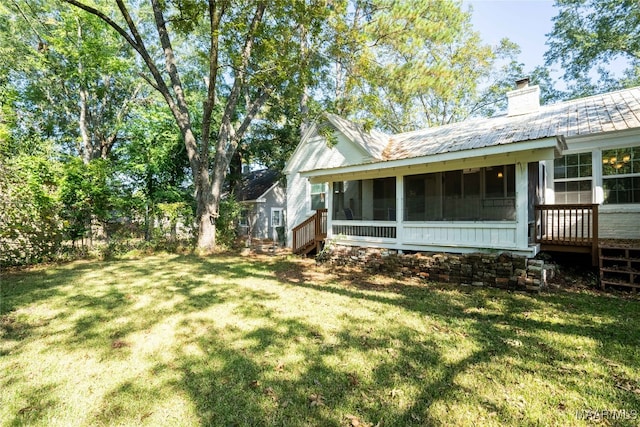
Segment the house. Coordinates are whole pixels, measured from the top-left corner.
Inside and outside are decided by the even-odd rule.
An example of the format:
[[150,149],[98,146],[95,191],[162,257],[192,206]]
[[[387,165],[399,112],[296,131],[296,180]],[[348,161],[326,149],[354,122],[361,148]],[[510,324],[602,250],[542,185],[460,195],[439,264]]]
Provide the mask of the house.
[[255,239],[280,241],[284,244],[284,228],[280,229],[280,237],[277,230],[285,225],[285,206],[286,192],[280,181],[280,175],[277,171],[265,169],[243,173],[236,195],[236,199],[242,206],[241,214],[238,226],[238,232],[240,236],[245,236]]
[[[596,253],[598,238],[640,239],[640,87],[544,106],[540,106],[540,89],[524,79],[508,95],[508,111],[503,116],[470,120],[434,128],[392,135],[371,131],[331,114],[308,129],[285,167],[287,182],[288,243],[297,254],[319,249],[322,239],[329,238],[346,245],[395,249],[401,251],[473,252],[502,251],[532,257],[542,249],[566,249]],[[329,125],[335,138],[329,142],[325,136]]]

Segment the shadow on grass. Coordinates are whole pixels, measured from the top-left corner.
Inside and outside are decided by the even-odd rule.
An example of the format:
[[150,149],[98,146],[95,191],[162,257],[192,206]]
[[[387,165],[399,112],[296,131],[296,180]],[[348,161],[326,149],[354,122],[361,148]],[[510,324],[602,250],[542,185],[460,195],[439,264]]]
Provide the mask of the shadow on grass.
[[[617,381],[626,386],[623,371],[637,371],[640,316],[636,301],[586,293],[558,293],[532,296],[501,291],[426,284],[407,284],[397,281],[382,286],[366,274],[351,284],[352,277],[338,271],[332,281],[315,280],[311,265],[283,259],[268,261],[229,257],[199,258],[192,255],[146,259],[142,262],[116,261],[46,272],[22,273],[9,278],[10,288],[1,290],[9,312],[40,302],[49,303],[71,322],[73,331],[55,345],[90,351],[106,359],[129,357],[129,352],[113,350],[134,333],[144,332],[178,314],[185,317],[179,325],[181,340],[172,350],[172,362],[157,362],[151,373],[177,370],[180,376],[161,385],[148,385],[126,381],[107,393],[94,419],[97,423],[144,421],[150,402],[164,397],[172,388],[186,392],[194,404],[201,425],[342,425],[354,411],[362,420],[389,425],[443,425],[432,413],[433,406],[470,400],[504,423],[519,424],[526,411],[514,409],[476,394],[459,376],[484,369],[491,364],[512,364],[502,368],[545,378],[562,388],[581,387],[583,396],[602,395],[600,382]],[[302,314],[294,317],[271,306],[290,288],[308,291],[295,302],[313,307],[335,297],[348,306],[341,312],[340,327],[322,331]],[[582,374],[580,348],[559,347],[546,339],[546,334],[592,339],[601,358],[612,361],[607,378],[595,378],[593,387],[571,379]],[[3,335],[18,342],[36,338],[39,326],[2,316]],[[621,409],[640,407],[639,395],[614,386],[612,394],[600,398],[619,403]],[[206,312],[224,304],[232,307],[231,316],[247,324],[235,325],[223,318],[207,321],[186,315]],[[37,420],[43,414],[30,405],[16,417],[17,423]],[[381,316],[379,325],[359,315],[356,309],[362,307]],[[410,312],[417,320],[415,326],[392,316]],[[547,307],[564,315],[550,320],[539,314]],[[245,285],[264,280],[270,281],[270,291]],[[40,396],[40,389],[24,387],[23,398]],[[500,376],[495,370],[486,375]]]
[[20,396],[21,403],[21,407],[17,412],[14,417],[7,425],[16,427],[19,426],[31,425],[50,416],[52,411],[59,402],[56,398],[52,397],[52,392],[56,386],[55,384],[46,384],[48,385],[30,389],[25,393]]

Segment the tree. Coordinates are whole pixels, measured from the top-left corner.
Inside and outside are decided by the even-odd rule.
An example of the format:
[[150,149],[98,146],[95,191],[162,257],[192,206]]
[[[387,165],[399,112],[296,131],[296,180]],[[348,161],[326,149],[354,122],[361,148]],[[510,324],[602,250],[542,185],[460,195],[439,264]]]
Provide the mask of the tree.
[[20,55],[20,64],[12,65],[11,80],[20,97],[14,104],[20,111],[20,124],[15,135],[16,140],[25,143],[34,137],[53,140],[79,156],[87,163],[96,158],[106,159],[118,139],[132,102],[138,96],[141,86],[141,80],[134,71],[136,66],[129,53],[126,44],[112,32],[108,30],[98,18],[85,16],[80,11],[54,9],[52,2],[14,0],[2,14],[12,21],[12,28],[4,34]]
[[[385,0],[379,1],[344,0],[330,2],[326,19],[313,38],[301,38],[301,53],[306,67],[314,71],[313,75],[301,80],[301,103],[282,103],[268,110],[266,119],[257,123],[243,147],[243,153],[253,160],[280,170],[304,131],[305,119],[319,117],[323,111],[328,110],[370,126],[392,133],[459,121],[470,115],[489,114],[494,111],[505,92],[512,89],[513,81],[522,74],[509,76],[509,86],[503,86],[497,91],[496,67],[499,61],[511,59],[519,49],[506,39],[497,47],[484,46],[471,26],[470,14],[462,11],[458,2],[421,0]],[[495,91],[480,90],[485,87],[492,87]]]
[[335,24],[336,41],[332,51],[336,57],[335,90],[336,95],[335,108],[338,113],[362,121],[391,132],[398,132],[439,125],[461,120],[472,113],[482,80],[489,80],[501,47],[495,49],[482,44],[478,34],[471,29],[470,13],[462,11],[459,2],[422,0],[385,0],[376,2],[355,2]]
[[142,216],[145,222],[145,239],[150,240],[153,234],[154,217],[160,204],[180,204],[188,208],[192,203],[192,187],[188,177],[189,164],[184,145],[172,116],[162,104],[151,98],[144,103],[133,108],[122,138],[128,143],[118,146],[114,151],[114,160],[117,171],[127,177],[123,190],[127,196],[121,201],[120,212],[130,212],[129,217]]
[[[63,0],[68,3],[102,19],[134,48],[150,73],[144,76],[148,83],[161,94],[172,113],[183,138],[195,186],[198,226],[198,248],[208,250],[215,248],[215,226],[224,180],[231,158],[250,125],[268,101],[277,97],[290,82],[289,77],[298,69],[299,45],[295,31],[299,23],[305,23],[307,28],[313,28],[325,9],[320,2],[308,4],[304,1],[208,1],[190,0],[178,2],[151,0],[152,22],[145,21],[142,13],[138,9],[134,15],[123,0],[116,0],[120,17],[114,18],[101,9],[77,0]],[[198,110],[190,100],[183,79],[189,70],[187,56],[176,51],[178,36],[191,35],[190,42],[197,54],[203,52],[208,64],[207,71],[200,80],[206,83],[199,133],[194,126],[194,113]],[[144,32],[150,23],[158,34],[154,36]],[[220,102],[221,117],[212,117]],[[162,52],[163,66],[157,59],[156,52]]]
[[94,219],[103,225],[110,219],[114,191],[110,177],[113,176],[110,161],[102,159],[94,159],[87,163],[76,157],[70,157],[63,165],[63,175],[60,184],[60,202],[62,206],[60,213],[65,222],[65,232],[72,242],[85,237],[93,238]]
[[606,65],[615,60],[627,60],[630,66],[621,81],[626,86],[640,83],[640,3],[636,0],[556,0],[555,6],[559,10],[557,16],[553,18],[554,26],[552,32],[548,34],[549,48],[545,55],[547,67],[558,62],[565,71],[564,79],[570,83],[578,80],[577,89],[579,93],[584,93],[590,72],[600,69],[604,75],[603,81],[611,88],[612,82],[606,75]]

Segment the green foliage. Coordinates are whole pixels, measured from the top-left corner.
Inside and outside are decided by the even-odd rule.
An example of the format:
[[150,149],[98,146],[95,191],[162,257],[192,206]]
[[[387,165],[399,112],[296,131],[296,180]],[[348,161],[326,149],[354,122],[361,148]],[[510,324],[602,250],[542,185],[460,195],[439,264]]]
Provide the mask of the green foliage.
[[[127,177],[126,183],[122,184],[121,192],[127,195],[119,202],[119,210],[130,217],[144,218],[145,226],[145,235],[148,241],[153,237],[154,218],[158,213],[155,205],[162,203],[166,204],[179,203],[193,205],[193,187],[189,181],[188,172],[189,165],[184,144],[174,121],[169,112],[153,99],[149,99],[146,104],[132,109],[130,119],[125,130],[128,140],[126,144],[120,144],[114,151],[114,165],[120,173]],[[193,215],[189,213],[189,225],[193,220]]]
[[103,224],[110,218],[111,210],[111,201],[113,194],[113,190],[110,186],[111,166],[107,160],[95,159],[86,165],[78,158],[69,158],[64,165],[63,176],[60,185],[60,201],[62,205],[61,215],[65,222],[65,232],[72,241],[91,235],[93,220]]
[[178,225],[183,229],[181,236],[190,238],[194,232],[194,225],[193,210],[189,204],[182,202],[175,202],[171,203],[159,203],[156,205],[157,215],[160,225],[160,227],[155,234],[155,239],[165,239],[169,233],[169,239],[174,241],[178,239]]
[[50,260],[55,257],[62,239],[62,222],[59,216],[59,206],[55,192],[58,175],[53,165],[45,158],[33,156],[20,156],[10,161],[0,156],[0,221],[0,265],[22,265]]
[[[44,140],[54,140],[69,153],[83,157],[86,162],[94,158],[106,158],[122,129],[132,99],[140,95],[141,81],[126,45],[97,18],[79,14],[76,10],[60,7],[58,2],[16,0],[0,9],[0,20],[11,22],[10,28],[0,27],[0,40],[5,39],[8,46],[3,56],[16,59],[6,66],[9,70],[8,79],[19,97],[13,106],[21,112],[18,116],[19,125],[14,130],[16,143],[29,144],[33,137]],[[0,53],[4,52],[0,41]]]
[[610,89],[612,85],[606,72],[608,64],[616,60],[628,61],[629,67],[622,78],[618,77],[618,85],[627,86],[640,84],[640,73],[638,67],[640,60],[640,3],[636,0],[556,0],[555,5],[559,14],[553,19],[554,27],[549,35],[549,49],[545,55],[547,66],[558,62],[565,71],[564,79],[568,82],[577,81],[578,92],[584,92],[588,84],[584,82],[588,80],[591,71],[598,70],[601,76],[600,89]]
[[336,78],[335,112],[363,122],[372,122],[380,129],[392,132],[406,131],[458,121],[468,116],[477,102],[479,86],[483,80],[489,80],[499,50],[482,44],[478,34],[473,31],[469,13],[462,10],[459,2],[452,1],[405,0],[401,1],[386,0],[381,2],[367,3],[355,2],[353,13],[349,12],[350,8],[343,12],[342,18],[336,18],[335,33],[344,33],[334,41],[345,45],[335,47],[340,73]]
[[220,202],[219,215],[216,219],[216,242],[223,247],[232,247],[237,236],[237,231],[236,226],[237,222],[240,217],[242,208],[232,195],[231,195]]

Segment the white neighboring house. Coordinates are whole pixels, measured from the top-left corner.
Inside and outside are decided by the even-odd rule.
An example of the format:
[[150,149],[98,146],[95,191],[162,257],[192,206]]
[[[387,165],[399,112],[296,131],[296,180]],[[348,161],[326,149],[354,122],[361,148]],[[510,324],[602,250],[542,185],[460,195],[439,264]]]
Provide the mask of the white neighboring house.
[[[438,251],[451,252],[504,251],[533,257],[541,248],[565,245],[583,246],[593,252],[599,238],[640,239],[640,87],[544,106],[539,103],[540,90],[526,80],[518,81],[518,88],[508,93],[508,111],[506,115],[485,119],[476,119],[430,129],[392,135],[364,129],[335,115],[327,114],[322,125],[333,127],[335,140],[328,143],[316,123],[307,130],[283,171],[287,178],[288,245],[297,253],[307,253],[320,247],[308,242],[310,232],[318,240],[331,237],[341,244],[412,251]],[[310,231],[317,208],[315,232]]]
[[[285,226],[286,192],[279,179],[279,172],[265,169],[250,172],[243,174],[239,189],[236,193],[236,199],[242,206],[241,217],[238,226],[240,236],[249,236],[255,239],[279,241],[278,228]],[[280,237],[284,238],[282,231]]]

